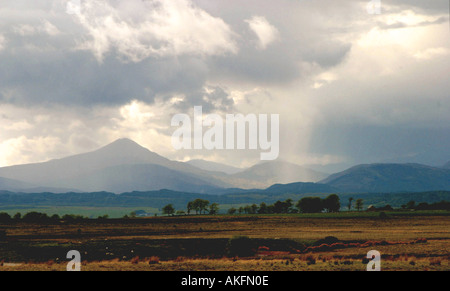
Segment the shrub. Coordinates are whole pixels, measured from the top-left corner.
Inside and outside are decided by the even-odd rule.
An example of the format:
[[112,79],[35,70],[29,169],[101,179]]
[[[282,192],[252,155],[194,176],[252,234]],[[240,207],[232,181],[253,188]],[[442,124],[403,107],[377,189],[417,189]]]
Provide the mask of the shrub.
[[[147,262],[151,265],[152,264],[159,264],[160,262],[160,258],[156,256],[153,256],[149,258],[149,262]],[[177,259],[178,260],[180,257],[177,258]]]
[[10,215],[6,213],[0,213],[0,222],[5,223],[9,222],[11,219]]
[[131,262],[133,264],[138,264],[140,260],[139,256],[137,256],[133,258],[132,257]]
[[316,264],[316,260],[315,257],[314,257],[310,255],[311,256],[308,256],[306,257],[307,265],[312,265]]
[[318,246],[324,244],[326,244],[330,245],[339,242],[339,239],[333,236],[328,236],[323,239],[321,239],[315,242],[314,245]]

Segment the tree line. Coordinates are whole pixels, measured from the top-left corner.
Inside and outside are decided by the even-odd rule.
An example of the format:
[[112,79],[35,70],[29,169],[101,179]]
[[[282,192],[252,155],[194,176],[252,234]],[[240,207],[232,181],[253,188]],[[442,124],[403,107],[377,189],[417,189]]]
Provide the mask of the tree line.
[[[7,213],[4,212],[0,213],[0,222],[5,223],[14,221],[33,222],[55,222],[63,220],[64,221],[79,221],[91,219],[91,218],[80,215],[66,214],[61,216],[57,214],[54,214],[50,216],[48,214],[34,211],[26,213],[23,217],[21,213],[16,213],[15,215],[11,216]],[[97,219],[108,219],[109,217],[107,214],[102,216],[98,216]]]
[[284,201],[276,201],[275,203],[268,205],[264,202],[258,205],[256,204],[248,205],[237,208],[232,207],[228,210],[228,214],[278,214],[299,213],[303,213],[338,212],[341,207],[340,199],[337,194],[332,194],[327,197],[323,199],[319,197],[305,197],[300,200],[295,204],[292,199],[288,199]]
[[186,207],[187,212],[183,211],[185,210],[180,210],[176,211],[173,205],[174,204],[169,204],[163,207],[162,210],[163,214],[170,215],[189,215],[193,213],[195,210],[195,214],[208,214],[213,215],[218,214],[219,210],[219,204],[217,203],[211,203],[210,205],[210,201],[199,198],[189,202],[188,203]]
[[430,203],[424,202],[423,202],[416,204],[416,202],[412,200],[411,202],[410,200],[407,204],[401,205],[402,209],[415,210],[445,210],[450,211],[450,202],[448,201],[442,201],[429,204]]

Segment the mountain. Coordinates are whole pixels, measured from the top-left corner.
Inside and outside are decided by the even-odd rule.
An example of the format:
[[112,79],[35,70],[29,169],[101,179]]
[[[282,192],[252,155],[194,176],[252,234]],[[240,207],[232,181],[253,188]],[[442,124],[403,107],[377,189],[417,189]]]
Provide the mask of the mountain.
[[238,193],[246,194],[270,187],[266,193],[306,193],[381,192],[450,190],[450,169],[413,164],[373,164],[356,166],[328,177],[323,173],[283,161],[273,161],[260,163],[247,169],[236,172],[240,169],[217,163],[197,160],[186,163],[169,160],[151,151],[128,139],[120,139],[95,151],[40,163],[13,166],[0,168],[0,190],[29,193],[46,192],[62,193],[67,192],[81,192],[106,191],[117,193],[166,189],[185,192],[219,194]]
[[[81,191],[102,190],[107,190],[117,193],[124,191],[134,191],[136,187],[140,188],[144,185],[150,186],[150,180],[157,187],[181,190],[178,181],[185,181],[188,188],[188,180],[192,180],[190,185],[199,185],[201,180],[205,183],[197,188],[191,188],[192,191],[204,191],[204,189],[212,186],[217,187],[233,187],[233,185],[216,178],[207,171],[199,169],[188,164],[167,159],[147,149],[128,139],[120,139],[95,151],[41,163],[29,164],[0,168],[0,177],[21,181],[42,187],[75,188]],[[138,173],[142,169],[142,165],[152,165],[160,167],[146,167],[144,175]],[[165,179],[162,173],[168,174]],[[122,181],[121,185],[116,181]],[[105,189],[99,189],[100,185]],[[124,172],[120,173],[121,168]]]
[[199,159],[195,159],[187,162],[189,164],[195,167],[205,170],[215,172],[220,172],[228,174],[235,174],[239,172],[243,171],[243,169],[223,164]]
[[412,191],[414,192],[440,190],[450,190],[450,169],[445,169],[417,164],[362,164],[332,175],[319,182],[329,185],[338,189],[342,192],[389,192]]
[[95,151],[41,163],[22,165],[0,168],[0,177],[15,179],[31,183],[40,184],[62,180],[109,167],[120,165],[145,164],[154,164],[163,166],[171,169],[195,173],[201,171],[184,163],[171,161],[151,151],[128,139],[120,139],[112,143]]
[[450,161],[446,163],[443,167],[443,168],[448,169],[450,169]]
[[237,187],[242,187],[246,184],[246,188],[266,188],[276,183],[283,184],[298,182],[316,182],[325,178],[327,176],[323,173],[305,168],[298,165],[282,161],[271,161],[267,162],[263,162],[231,176],[237,180]]
[[[260,164],[244,171],[240,169],[218,163],[196,160],[187,163],[169,160],[143,147],[129,139],[120,139],[97,150],[47,162],[13,166],[0,168],[0,177],[22,181],[31,185],[27,188],[58,191],[60,189],[75,189],[80,192],[99,191],[107,191],[118,193],[129,191],[146,191],[164,189],[184,191],[222,193],[221,189],[235,188],[252,189],[256,188],[261,189],[276,183],[286,183],[303,181],[312,182],[325,178],[323,174],[300,167],[296,165],[283,162],[269,162]],[[0,183],[0,190],[19,190],[25,188],[6,187],[2,189]]]

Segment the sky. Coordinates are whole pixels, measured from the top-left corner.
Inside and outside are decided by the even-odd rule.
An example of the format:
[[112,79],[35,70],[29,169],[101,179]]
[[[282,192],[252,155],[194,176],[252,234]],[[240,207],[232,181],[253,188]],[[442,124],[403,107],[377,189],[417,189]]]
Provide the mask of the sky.
[[367,0],[163,0],[70,0],[0,0],[0,166],[39,162],[94,150],[120,138],[129,138],[157,153],[173,160],[205,159],[240,167],[247,167],[259,162],[260,150],[175,150],[171,145],[171,137],[175,129],[170,122],[175,114],[193,114],[193,106],[202,106],[204,114],[280,114],[280,159],[330,172],[361,163],[398,162],[414,162],[437,166],[450,161],[450,41],[449,4],[447,0],[382,0],[378,15]]

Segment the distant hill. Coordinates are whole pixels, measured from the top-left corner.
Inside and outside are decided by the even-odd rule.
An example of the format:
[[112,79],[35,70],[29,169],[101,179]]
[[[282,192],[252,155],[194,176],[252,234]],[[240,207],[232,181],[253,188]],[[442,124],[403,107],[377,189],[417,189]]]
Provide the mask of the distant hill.
[[[298,165],[282,161],[270,161],[268,162],[263,162],[231,176],[242,184],[248,186],[245,188],[266,188],[276,183],[283,184],[298,182],[316,182],[323,179],[327,176],[326,174],[302,167]],[[243,187],[238,182],[237,187]]]
[[151,191],[163,189],[170,187],[171,190],[180,191],[184,191],[202,193],[208,193],[212,192],[218,188],[217,186],[206,178],[202,178],[197,175],[174,170],[159,165],[151,164],[140,164],[136,165],[120,165],[106,168],[67,179],[59,182],[63,186],[75,187],[83,184],[83,189],[88,192],[105,191],[117,193],[123,193],[129,191]]
[[446,163],[443,167],[443,168],[448,169],[450,169],[450,161]]
[[12,179],[4,178],[0,177],[0,189],[10,191],[18,191],[29,188],[33,187],[34,186],[30,184],[25,182]]
[[223,164],[199,159],[195,159],[187,162],[189,164],[198,168],[209,171],[216,172],[220,172],[228,174],[234,174],[243,171],[243,169]]
[[331,175],[320,182],[336,188],[343,192],[388,192],[411,191],[415,192],[441,190],[450,190],[450,170],[417,164],[365,164],[353,167],[342,172]]
[[279,194],[288,194],[290,193],[295,194],[299,194],[328,193],[334,193],[340,191],[332,186],[326,184],[314,183],[307,183],[297,182],[299,183],[281,184],[276,184],[271,186],[264,190],[264,193]]

